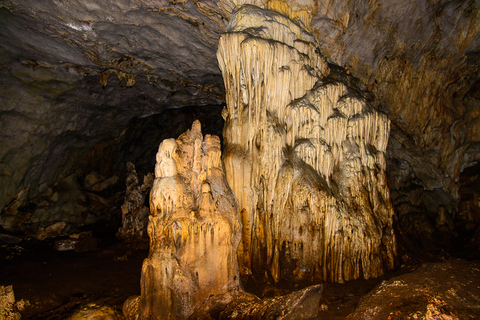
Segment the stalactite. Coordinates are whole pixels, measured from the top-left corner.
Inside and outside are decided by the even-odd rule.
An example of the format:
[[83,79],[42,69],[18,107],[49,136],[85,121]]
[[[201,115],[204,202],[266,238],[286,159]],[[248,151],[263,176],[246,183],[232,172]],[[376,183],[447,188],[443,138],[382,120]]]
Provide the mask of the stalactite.
[[264,277],[266,269],[275,280],[324,280],[342,282],[350,279],[376,277],[394,265],[395,243],[392,228],[392,208],[385,180],[385,152],[389,131],[389,119],[370,107],[364,100],[350,95],[348,86],[341,81],[328,81],[329,71],[326,61],[318,52],[314,37],[283,15],[246,4],[232,15],[227,32],[220,37],[217,56],[225,82],[227,97],[224,132],[225,144],[224,160],[227,179],[238,200],[243,225],[242,238],[238,253],[240,269],[245,277],[251,273]]

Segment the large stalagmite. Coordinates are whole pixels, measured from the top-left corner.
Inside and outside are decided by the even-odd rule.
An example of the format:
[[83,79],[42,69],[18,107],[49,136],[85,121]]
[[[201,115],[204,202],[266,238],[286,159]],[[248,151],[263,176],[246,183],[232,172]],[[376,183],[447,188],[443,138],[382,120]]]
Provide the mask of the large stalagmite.
[[238,200],[243,229],[238,254],[241,274],[263,276],[266,269],[275,281],[322,280],[342,282],[350,279],[375,277],[394,266],[395,242],[392,226],[393,212],[385,175],[385,153],[391,124],[386,116],[373,109],[357,91],[352,89],[330,68],[320,53],[314,37],[306,31],[301,20],[293,21],[287,16],[251,5],[245,5],[232,14],[227,32],[221,36],[217,54],[226,89],[227,108],[224,113],[225,120],[224,135],[225,144],[224,161],[228,181]]
[[200,122],[196,121],[189,130],[177,139],[164,140],[160,145],[156,157],[155,178],[150,197],[150,212],[148,231],[150,238],[150,252],[142,267],[141,293],[139,309],[140,319],[185,319],[205,300],[211,295],[225,293],[238,287],[239,283],[236,249],[240,240],[240,224],[238,218],[238,209],[236,200],[226,181],[221,159],[220,139],[210,135],[202,136]]

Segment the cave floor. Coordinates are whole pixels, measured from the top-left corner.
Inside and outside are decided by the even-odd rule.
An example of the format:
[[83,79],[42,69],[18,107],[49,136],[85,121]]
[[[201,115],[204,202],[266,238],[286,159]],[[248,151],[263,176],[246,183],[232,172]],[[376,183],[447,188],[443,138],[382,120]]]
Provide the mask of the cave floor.
[[110,305],[118,309],[120,313],[123,303],[129,296],[140,294],[140,278],[143,259],[148,255],[148,242],[140,243],[132,243],[120,242],[109,239],[99,239],[97,249],[88,252],[62,251],[54,250],[54,241],[23,241],[13,246],[2,246],[0,252],[2,261],[0,267],[0,285],[13,285],[16,301],[23,300],[24,310],[21,311],[22,319],[65,319],[69,316],[78,308],[92,302]]
[[[142,262],[148,256],[148,242],[134,243],[120,242],[111,237],[107,239],[98,239],[97,249],[88,252],[58,251],[54,249],[54,241],[23,241],[13,245],[0,245],[0,285],[13,285],[16,301],[21,301],[23,306],[22,319],[65,319],[77,309],[90,303],[105,304],[115,308],[121,313],[122,304],[129,296],[140,294],[140,278]],[[361,299],[383,281],[414,270],[419,265],[410,265],[377,279],[349,281],[345,284],[325,283],[320,305],[318,319],[343,319],[354,311]],[[245,285],[245,289],[262,297],[277,296],[302,287],[283,285],[275,287],[266,285],[260,285],[250,282]]]
[[[143,259],[148,255],[148,242],[140,243],[117,242],[111,239],[100,242],[96,250],[87,252],[65,251],[54,250],[54,241],[23,241],[15,245],[3,246],[0,251],[2,262],[0,266],[0,285],[13,285],[16,301],[23,301],[22,319],[65,319],[80,307],[92,302],[114,306],[120,313],[124,301],[130,296],[140,294],[140,276]],[[326,283],[321,301],[322,319],[342,319],[353,311],[360,298],[385,278],[378,279],[350,281],[346,284]],[[300,288],[283,286],[278,288],[249,284],[246,289],[264,297],[282,294]]]

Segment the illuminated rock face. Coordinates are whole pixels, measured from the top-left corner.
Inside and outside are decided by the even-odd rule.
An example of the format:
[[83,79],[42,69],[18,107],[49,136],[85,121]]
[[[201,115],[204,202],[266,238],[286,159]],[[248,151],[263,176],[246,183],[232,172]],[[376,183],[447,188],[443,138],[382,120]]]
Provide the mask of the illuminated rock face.
[[239,286],[236,249],[240,240],[240,226],[236,199],[226,181],[221,160],[220,138],[210,135],[202,136],[200,122],[196,121],[189,130],[177,139],[164,140],[160,145],[156,157],[155,178],[150,198],[150,212],[148,231],[150,238],[150,254],[143,264],[141,285],[140,312],[140,319],[186,319],[209,295],[225,293]]
[[380,276],[385,269],[394,268],[395,240],[392,228],[392,209],[385,174],[385,154],[390,128],[389,120],[367,104],[360,94],[343,83],[318,52],[314,37],[288,18],[275,12],[245,5],[232,15],[227,32],[221,37],[217,54],[227,93],[227,109],[224,113],[225,120],[224,135],[225,142],[224,161],[228,181],[238,200],[241,220],[243,225],[241,242],[238,251],[240,271],[243,275],[251,273],[263,276],[267,269],[275,280],[312,280],[317,279],[340,282],[361,277],[367,278]]

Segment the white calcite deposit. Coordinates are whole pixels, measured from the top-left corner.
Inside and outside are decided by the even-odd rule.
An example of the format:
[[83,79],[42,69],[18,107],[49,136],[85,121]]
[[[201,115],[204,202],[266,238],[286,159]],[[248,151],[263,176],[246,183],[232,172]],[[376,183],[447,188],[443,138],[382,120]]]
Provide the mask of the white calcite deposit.
[[224,134],[225,144],[224,159],[228,182],[237,197],[243,229],[238,255],[242,274],[263,275],[265,269],[274,280],[324,280],[340,282],[353,279],[376,277],[394,266],[395,242],[392,226],[393,211],[385,174],[385,154],[390,128],[389,119],[368,105],[360,94],[332,74],[313,37],[285,15],[246,4],[232,15],[227,32],[220,39],[217,55],[224,79],[227,95]]

